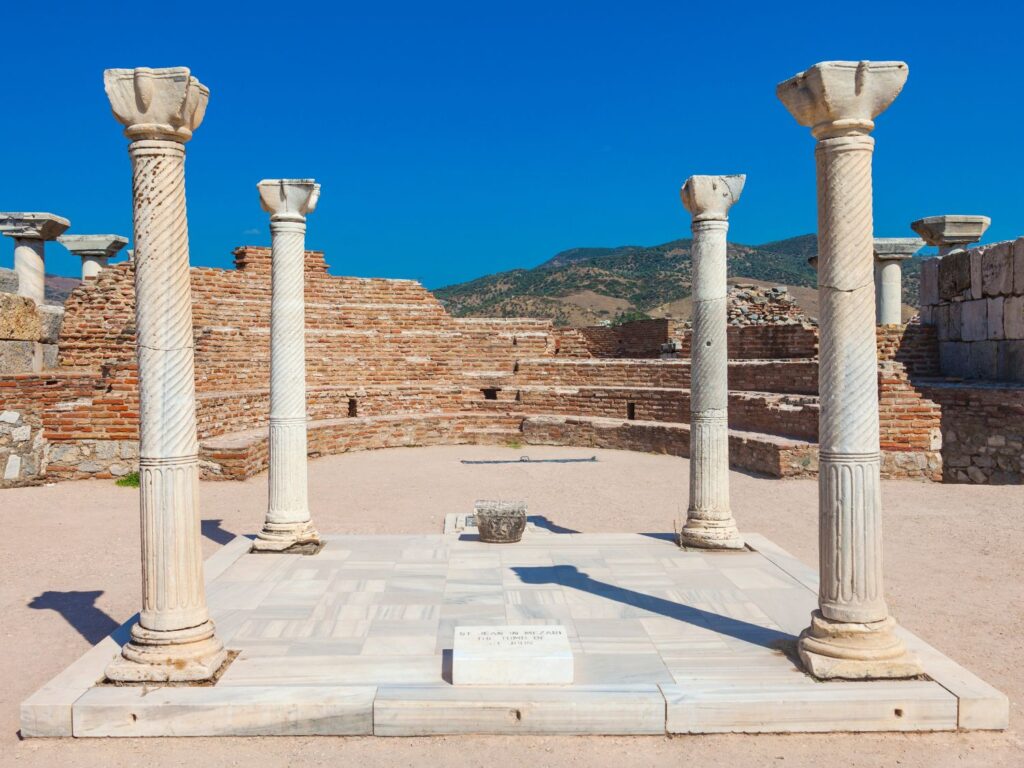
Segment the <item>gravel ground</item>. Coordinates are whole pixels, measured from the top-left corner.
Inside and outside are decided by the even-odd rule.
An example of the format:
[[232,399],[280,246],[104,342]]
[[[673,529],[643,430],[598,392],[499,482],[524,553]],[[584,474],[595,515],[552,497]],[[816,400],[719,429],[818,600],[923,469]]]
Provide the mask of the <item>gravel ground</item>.
[[[882,484],[886,515],[886,576],[891,608],[905,626],[1011,696],[1011,729],[1003,733],[755,736],[610,737],[287,738],[19,740],[18,703],[136,611],[140,603],[137,492],[102,481],[83,481],[0,491],[0,515],[7,542],[0,565],[0,606],[3,615],[0,661],[0,765],[79,766],[153,765],[158,766],[308,765],[411,766],[629,766],[701,760],[727,766],[891,766],[1024,766],[1024,731],[1020,728],[1024,695],[1024,592],[1022,588],[1024,487],[987,487],[887,481]],[[323,533],[440,533],[445,512],[470,510],[475,497],[527,498],[531,514],[542,514],[559,525],[586,532],[667,531],[686,514],[688,463],[682,458],[626,452],[544,447],[512,448],[455,446],[388,450],[322,458],[310,464],[310,496],[314,519]],[[771,480],[731,473],[733,510],[742,530],[762,533],[809,564],[816,560],[816,482],[803,480]],[[263,519],[266,474],[242,483],[202,483],[203,549],[208,556],[233,535],[255,532]],[[598,456],[599,463],[463,465],[459,459],[515,459],[524,454],[537,458]]]

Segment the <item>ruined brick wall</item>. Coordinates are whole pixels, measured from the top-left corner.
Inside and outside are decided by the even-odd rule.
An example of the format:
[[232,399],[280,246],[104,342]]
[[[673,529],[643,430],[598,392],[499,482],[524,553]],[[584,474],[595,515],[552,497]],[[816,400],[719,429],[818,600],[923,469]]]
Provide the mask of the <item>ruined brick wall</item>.
[[935,327],[938,336],[941,367],[943,376],[990,381],[1024,382],[1024,237],[1012,240],[951,253],[940,259],[926,259],[921,266],[921,318],[924,323]]

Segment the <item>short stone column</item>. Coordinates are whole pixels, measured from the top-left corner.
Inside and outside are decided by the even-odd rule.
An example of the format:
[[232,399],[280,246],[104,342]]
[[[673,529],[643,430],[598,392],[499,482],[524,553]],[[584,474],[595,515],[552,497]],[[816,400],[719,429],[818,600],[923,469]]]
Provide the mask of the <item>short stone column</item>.
[[921,236],[926,244],[937,247],[939,258],[955,250],[960,250],[971,244],[979,241],[991,222],[990,217],[979,215],[943,215],[922,218],[911,223],[911,228]]
[[876,305],[876,322],[880,325],[902,325],[902,271],[901,262],[910,259],[924,244],[923,240],[916,238],[875,238],[873,242],[874,246]]
[[823,62],[778,85],[777,95],[800,124],[809,127],[817,141],[819,330],[820,336],[819,373],[820,414],[819,421],[819,606],[798,644],[799,655],[809,672],[819,678],[883,678],[916,676],[922,670],[895,632],[896,622],[889,614],[883,593],[878,386],[872,244],[872,120],[891,104],[905,84],[909,68],[902,62],[861,62]]
[[38,306],[45,302],[45,243],[58,237],[70,226],[70,222],[65,218],[49,213],[31,212],[33,213],[0,213],[0,233],[13,238],[15,244],[14,259],[14,269],[18,279],[18,294],[34,300]]
[[107,266],[109,259],[116,255],[128,242],[127,238],[117,235],[63,235],[57,239],[69,252],[82,259],[82,281],[86,280],[97,276],[101,270]]
[[691,214],[693,241],[691,251],[693,312],[691,349],[690,422],[690,481],[687,520],[680,534],[680,545],[719,549],[738,549],[744,546],[730,509],[729,476],[727,314],[727,237],[729,208],[739,199],[746,179],[743,175],[726,176],[691,176],[681,190],[682,203]]
[[106,70],[103,79],[115,117],[124,125],[132,163],[135,260],[135,313],[137,344],[140,442],[139,451],[142,563],[142,610],[120,657],[106,668],[109,679],[126,681],[193,681],[211,679],[227,656],[209,618],[205,595],[198,502],[198,462],[192,309],[184,174],[185,144],[202,121],[210,92],[183,68]]
[[305,245],[306,215],[315,210],[321,187],[310,179],[262,180],[258,185],[261,205],[271,216],[270,225],[272,241],[271,268],[271,373],[269,447],[269,498],[265,523],[254,543],[253,550],[310,554],[319,550],[320,538],[312,523],[307,499],[307,424],[305,374]]

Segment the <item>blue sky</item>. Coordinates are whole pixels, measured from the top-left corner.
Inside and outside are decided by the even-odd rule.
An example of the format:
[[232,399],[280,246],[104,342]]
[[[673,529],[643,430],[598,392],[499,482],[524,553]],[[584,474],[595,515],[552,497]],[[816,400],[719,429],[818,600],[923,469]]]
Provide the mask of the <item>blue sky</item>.
[[[432,288],[504,269],[533,266],[566,247],[657,243],[688,235],[689,220],[678,199],[678,187],[695,173],[747,173],[747,186],[732,214],[732,240],[755,244],[815,230],[813,138],[791,118],[774,96],[775,84],[818,61],[832,59],[903,59],[911,65],[908,85],[875,130],[875,218],[877,236],[909,236],[911,219],[943,213],[985,213],[994,220],[986,241],[1024,235],[1024,60],[1019,49],[1022,12],[1005,3],[833,3],[557,2],[332,2],[170,5],[137,1],[13,6],[5,10],[6,40],[0,49],[7,85],[0,137],[3,156],[0,210],[48,210],[72,219],[72,232],[131,234],[130,174],[125,141],[103,94],[102,71],[108,67],[187,65],[212,91],[207,117],[188,146],[188,201],[193,264],[229,267],[233,246],[269,243],[267,216],[259,208],[255,183],[265,177],[315,177],[323,186],[319,208],[309,219],[307,245],[324,250],[335,274],[416,278]],[[52,243],[47,271],[77,276],[81,263]],[[0,266],[11,266],[13,248],[6,237],[0,248]]]

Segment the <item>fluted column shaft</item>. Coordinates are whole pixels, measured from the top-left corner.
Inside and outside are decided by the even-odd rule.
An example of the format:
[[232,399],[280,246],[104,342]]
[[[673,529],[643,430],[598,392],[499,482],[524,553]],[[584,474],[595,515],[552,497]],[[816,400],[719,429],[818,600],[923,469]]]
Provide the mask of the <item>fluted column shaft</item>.
[[[691,355],[690,491],[686,525],[683,532],[683,543],[706,543],[709,533],[712,538],[741,545],[730,507],[729,488],[727,307],[726,260],[728,221],[711,219],[692,221],[693,319]],[[702,531],[701,542],[695,541],[696,530]]]
[[826,618],[844,622],[877,622],[889,615],[882,591],[882,559],[879,434],[873,254],[871,162],[874,142],[870,136],[860,134],[819,140],[816,150],[818,188],[820,340],[819,377],[820,415],[819,419],[820,609]]
[[307,426],[305,372],[306,365],[305,348],[304,245],[305,219],[274,216],[271,221],[272,245],[271,371],[270,452],[268,523],[279,524],[309,523],[310,519],[307,496]]

